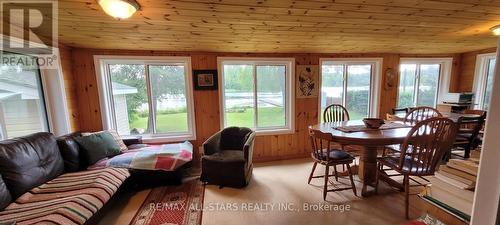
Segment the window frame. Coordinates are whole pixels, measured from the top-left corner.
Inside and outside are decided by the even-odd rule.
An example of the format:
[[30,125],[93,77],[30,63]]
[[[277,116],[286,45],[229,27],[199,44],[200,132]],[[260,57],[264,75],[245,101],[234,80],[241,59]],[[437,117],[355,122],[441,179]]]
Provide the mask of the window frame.
[[418,101],[418,86],[420,83],[420,65],[425,64],[440,64],[440,72],[438,80],[437,89],[435,99],[435,105],[430,107],[435,108],[444,101],[449,92],[450,83],[451,75],[451,71],[453,60],[453,58],[404,58],[400,58],[398,71],[397,98],[397,107],[399,107],[399,96],[400,98],[399,85],[400,85],[399,81],[401,74],[400,68],[401,64],[416,64],[416,68],[417,70],[414,94],[413,105],[410,107],[415,107]]
[[[375,118],[379,116],[380,92],[383,58],[320,58],[319,65],[319,83],[320,93],[318,97],[318,120],[321,120],[323,112],[321,105],[322,101],[321,98],[322,76],[322,66],[325,65],[361,65],[372,64],[372,72],[370,80],[370,91],[368,111],[368,117],[373,117]],[[345,96],[347,96],[347,81],[343,80],[343,88],[345,89],[343,92],[343,105],[345,108]],[[347,75],[347,70],[343,73]]]
[[[115,113],[112,94],[111,79],[109,72],[108,65],[120,63],[135,64],[140,64],[145,65],[146,92],[148,99],[148,107],[150,112],[150,116],[154,116],[157,113],[151,111],[152,105],[150,102],[152,92],[149,82],[149,77],[146,65],[184,64],[185,68],[185,74],[184,74],[186,89],[186,96],[188,128],[188,132],[182,132],[158,133],[135,135],[122,135],[125,136],[141,136],[144,143],[153,143],[172,142],[188,140],[196,140],[196,129],[194,105],[194,99],[192,77],[191,57],[177,56],[134,56],[112,55],[95,55],[94,58],[100,103],[102,123],[104,129],[116,129],[116,124]],[[155,127],[155,120],[151,126]]]
[[[258,120],[258,110],[255,110],[255,118],[254,125],[251,129],[255,131],[257,136],[266,135],[291,134],[295,133],[295,66],[295,58],[278,58],[256,57],[217,57],[219,76],[218,83],[219,81],[219,93],[220,125],[221,129],[226,128],[225,100],[224,99],[225,94],[224,81],[224,65],[237,64],[253,65],[253,77],[257,77],[256,70],[256,66],[263,66],[275,64],[286,66],[285,83],[285,121],[286,125],[282,127],[257,128]],[[256,80],[254,78],[254,101],[257,100]],[[255,104],[255,109],[259,107]]]
[[476,57],[476,61],[474,78],[472,91],[475,95],[474,102],[475,106],[473,108],[483,110],[484,108],[484,99],[486,92],[487,79],[490,59],[496,59],[496,53],[487,53],[483,54],[478,54]]
[[[60,55],[60,51],[58,47],[52,47],[55,60],[54,62],[56,68],[44,66],[39,66],[39,71],[46,112],[47,124],[46,131],[52,133],[57,136],[68,134],[72,131],[70,124],[70,118],[68,106],[68,101],[66,91],[61,59]],[[38,43],[21,39],[21,38],[0,34],[0,41],[3,41],[8,38],[10,42],[14,42],[21,46],[28,41],[30,46],[39,47],[46,47],[45,45]],[[21,51],[13,51],[13,53],[27,55]],[[33,57],[37,57],[35,54]]]
[[[40,110],[40,118],[38,118],[41,124],[41,128],[43,129],[38,132],[48,132],[52,130],[52,126],[49,117],[50,112],[48,108],[49,107],[47,99],[47,94],[46,87],[47,83],[45,77],[42,73],[42,69],[38,65],[35,70],[36,76],[36,82],[39,87],[38,92],[40,96],[40,101],[41,105],[37,108]],[[0,140],[4,140],[9,139],[8,135],[9,133],[6,127],[5,121],[3,117],[0,120]],[[30,56],[26,54],[11,52],[0,50],[0,54],[13,54],[35,58],[37,56]],[[0,113],[4,113],[3,108],[0,108]],[[15,137],[10,137],[11,139]]]

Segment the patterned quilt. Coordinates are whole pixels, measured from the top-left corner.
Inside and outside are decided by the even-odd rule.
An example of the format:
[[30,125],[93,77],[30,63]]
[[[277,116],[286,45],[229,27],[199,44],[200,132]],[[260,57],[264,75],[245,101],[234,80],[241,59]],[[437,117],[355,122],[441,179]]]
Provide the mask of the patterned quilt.
[[125,151],[121,154],[110,158],[106,158],[89,167],[88,169],[100,169],[109,167],[133,169],[148,170],[156,170],[173,171],[192,160],[193,147],[190,142],[186,141],[186,142],[174,144],[154,145],[147,145],[144,147],[137,149],[133,149]]

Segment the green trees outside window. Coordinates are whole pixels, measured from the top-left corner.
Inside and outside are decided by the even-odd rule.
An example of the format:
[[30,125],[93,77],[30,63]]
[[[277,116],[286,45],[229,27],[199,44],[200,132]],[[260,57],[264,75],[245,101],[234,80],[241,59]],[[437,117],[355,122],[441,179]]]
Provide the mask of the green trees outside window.
[[437,63],[434,64],[404,63],[400,65],[399,91],[398,96],[398,108],[403,108],[419,106],[426,106],[435,107],[437,103],[437,98],[440,76],[442,68],[441,69],[441,64]]

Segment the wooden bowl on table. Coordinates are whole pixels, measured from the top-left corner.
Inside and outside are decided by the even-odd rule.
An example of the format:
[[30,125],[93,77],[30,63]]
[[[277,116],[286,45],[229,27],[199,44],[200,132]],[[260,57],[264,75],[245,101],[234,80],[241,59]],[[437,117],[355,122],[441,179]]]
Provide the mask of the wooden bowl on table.
[[386,122],[382,119],[376,118],[364,118],[363,121],[366,127],[372,129],[377,129],[381,127]]

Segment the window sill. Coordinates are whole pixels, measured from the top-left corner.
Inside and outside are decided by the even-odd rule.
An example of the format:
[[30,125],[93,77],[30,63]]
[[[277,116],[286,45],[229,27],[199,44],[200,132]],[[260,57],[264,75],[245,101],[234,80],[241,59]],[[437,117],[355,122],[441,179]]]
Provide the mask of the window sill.
[[191,141],[196,140],[196,139],[195,135],[188,135],[168,136],[161,136],[141,135],[130,135],[128,136],[123,136],[126,137],[135,137],[139,136],[142,137],[142,142],[145,144],[158,144],[167,143],[178,142]]
[[294,129],[284,128],[282,129],[264,130],[256,130],[256,136],[263,136],[276,135],[280,135],[291,134],[295,133]]

